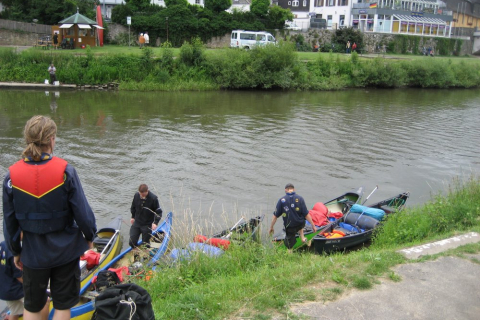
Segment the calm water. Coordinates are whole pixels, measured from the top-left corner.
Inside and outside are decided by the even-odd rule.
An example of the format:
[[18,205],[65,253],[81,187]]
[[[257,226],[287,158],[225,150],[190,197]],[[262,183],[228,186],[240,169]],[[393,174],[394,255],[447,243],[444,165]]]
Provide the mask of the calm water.
[[[264,92],[187,92],[177,93],[73,92],[47,93],[40,91],[0,91],[0,176],[2,180],[9,166],[18,159],[23,149],[22,129],[27,119],[36,114],[50,115],[59,126],[55,154],[63,157],[76,167],[100,226],[118,214],[129,221],[129,209],[133,195],[140,183],[147,183],[159,198],[164,211],[174,210],[177,232],[195,225],[225,227],[240,218],[266,213],[268,225],[272,211],[287,182],[294,183],[298,193],[304,196],[309,207],[318,201],[324,201],[363,185],[367,194],[378,184],[379,190],[370,198],[369,204],[407,190],[411,192],[409,206],[421,204],[430,199],[431,194],[444,190],[454,176],[468,177],[479,170],[480,134],[480,92],[476,90],[355,90],[340,92],[305,92],[300,93]],[[124,225],[124,234],[129,227]]]

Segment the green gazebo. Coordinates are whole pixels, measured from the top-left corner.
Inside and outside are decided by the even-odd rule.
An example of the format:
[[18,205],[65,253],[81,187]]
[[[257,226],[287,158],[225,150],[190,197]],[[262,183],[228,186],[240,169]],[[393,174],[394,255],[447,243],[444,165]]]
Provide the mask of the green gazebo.
[[103,29],[103,27],[99,26],[96,21],[90,19],[79,13],[77,8],[77,13],[59,22],[59,26],[52,26],[53,32],[59,34],[58,41],[62,48],[84,48],[88,45],[92,47],[97,45],[97,29]]

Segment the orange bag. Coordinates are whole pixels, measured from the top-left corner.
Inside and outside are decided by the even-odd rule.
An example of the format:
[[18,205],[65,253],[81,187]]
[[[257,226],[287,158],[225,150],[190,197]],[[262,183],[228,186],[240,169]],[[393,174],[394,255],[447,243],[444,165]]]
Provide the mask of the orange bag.
[[330,233],[324,233],[324,236],[327,238],[340,238],[345,236],[346,234],[339,230],[334,230]]

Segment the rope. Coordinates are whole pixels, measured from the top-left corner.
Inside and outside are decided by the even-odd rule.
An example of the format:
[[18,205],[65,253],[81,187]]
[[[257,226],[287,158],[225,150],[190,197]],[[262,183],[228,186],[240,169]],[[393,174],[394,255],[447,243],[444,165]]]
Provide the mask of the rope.
[[120,300],[121,305],[122,304],[125,304],[129,306],[130,308],[130,312],[129,319],[127,320],[132,320],[133,316],[136,312],[136,305],[134,301],[133,301],[131,297],[130,298],[129,296],[128,301],[124,300]]

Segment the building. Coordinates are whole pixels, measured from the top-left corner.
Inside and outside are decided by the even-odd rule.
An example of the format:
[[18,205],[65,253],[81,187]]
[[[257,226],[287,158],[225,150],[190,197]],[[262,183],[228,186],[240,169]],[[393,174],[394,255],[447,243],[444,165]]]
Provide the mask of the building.
[[327,29],[334,29],[346,27],[352,27],[365,32],[373,32],[397,34],[405,34],[425,36],[448,37],[452,34],[453,11],[448,9],[445,3],[439,0],[376,0],[368,2],[364,0],[278,0],[278,4],[285,8],[290,8],[295,17],[295,23],[303,28],[308,28],[312,17],[326,20]]

